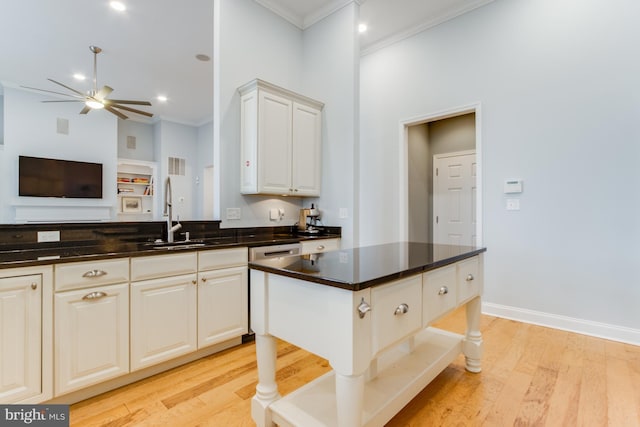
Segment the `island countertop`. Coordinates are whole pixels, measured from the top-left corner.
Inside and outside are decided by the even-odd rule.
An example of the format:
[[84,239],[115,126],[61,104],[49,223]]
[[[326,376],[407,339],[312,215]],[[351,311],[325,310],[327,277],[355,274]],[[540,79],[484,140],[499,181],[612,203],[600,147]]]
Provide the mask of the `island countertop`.
[[404,277],[444,266],[485,252],[486,248],[478,247],[412,242],[393,243],[339,250],[315,254],[251,261],[248,266],[252,269],[277,274],[320,284],[356,291]]

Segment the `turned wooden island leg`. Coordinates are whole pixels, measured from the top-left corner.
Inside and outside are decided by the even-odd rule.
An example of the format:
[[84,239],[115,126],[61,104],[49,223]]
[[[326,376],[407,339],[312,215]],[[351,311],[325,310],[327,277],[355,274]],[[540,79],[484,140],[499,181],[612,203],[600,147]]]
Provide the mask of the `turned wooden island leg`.
[[466,304],[466,314],[467,328],[462,349],[466,359],[466,369],[470,372],[476,373],[481,372],[481,361],[483,350],[483,342],[480,330],[481,304],[481,297],[477,297]]
[[268,427],[274,425],[272,421],[271,412],[268,408],[269,405],[281,397],[278,391],[276,380],[276,357],[277,359],[276,339],[270,335],[263,335],[255,334],[256,346],[256,351],[258,371],[258,383],[256,387],[256,393],[252,400],[251,409],[252,417],[258,427]]
[[364,396],[365,374],[355,375],[343,375],[335,372],[336,397],[337,409],[338,427],[358,427],[362,426],[363,420]]

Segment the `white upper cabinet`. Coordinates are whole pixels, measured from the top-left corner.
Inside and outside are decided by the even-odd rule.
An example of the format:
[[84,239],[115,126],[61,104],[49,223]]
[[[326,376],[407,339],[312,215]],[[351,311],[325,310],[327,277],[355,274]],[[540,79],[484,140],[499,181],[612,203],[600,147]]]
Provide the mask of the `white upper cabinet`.
[[304,197],[319,196],[321,179],[321,147],[322,103],[257,79],[239,89],[241,96],[241,174],[241,193],[249,194],[287,195]]

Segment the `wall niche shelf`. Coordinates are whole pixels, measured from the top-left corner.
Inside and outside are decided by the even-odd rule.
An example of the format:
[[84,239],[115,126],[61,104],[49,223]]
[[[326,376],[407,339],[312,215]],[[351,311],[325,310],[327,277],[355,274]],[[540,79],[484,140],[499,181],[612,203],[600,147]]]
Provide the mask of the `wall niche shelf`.
[[156,205],[156,193],[155,184],[157,180],[156,175],[157,165],[153,162],[148,162],[129,159],[119,159],[117,169],[117,212],[118,220],[125,221],[154,220]]

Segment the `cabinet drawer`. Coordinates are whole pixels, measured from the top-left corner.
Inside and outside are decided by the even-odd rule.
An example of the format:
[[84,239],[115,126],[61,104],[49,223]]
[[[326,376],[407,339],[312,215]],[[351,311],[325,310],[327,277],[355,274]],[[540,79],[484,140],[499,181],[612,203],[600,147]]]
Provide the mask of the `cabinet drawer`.
[[301,241],[301,253],[304,254],[319,253],[329,251],[336,250],[340,248],[340,239],[336,238],[332,239],[325,239],[317,240]]
[[211,250],[198,252],[198,270],[201,271],[240,266],[246,265],[248,261],[248,250],[245,246],[241,248]]
[[120,284],[56,293],[54,298],[55,306],[55,395],[57,396],[102,382],[129,372],[129,283]]
[[477,256],[457,263],[458,275],[458,305],[478,295],[482,292],[482,278],[479,267],[479,259]]
[[62,264],[55,265],[54,270],[54,276],[55,290],[57,291],[77,289],[101,285],[129,282],[129,258],[120,258],[111,260],[101,260]]
[[160,255],[143,257],[135,257],[131,259],[131,281],[136,281],[162,277],[194,273],[197,271],[197,252],[188,252],[188,253]]
[[386,285],[375,287],[371,290],[372,322],[372,349],[373,355],[398,342],[420,329],[422,316],[421,298],[422,276],[417,275],[409,278],[399,280]]
[[423,278],[423,305],[424,309],[423,320],[423,327],[427,326],[434,320],[456,307],[457,300],[456,277],[456,265],[444,267],[424,273]]

